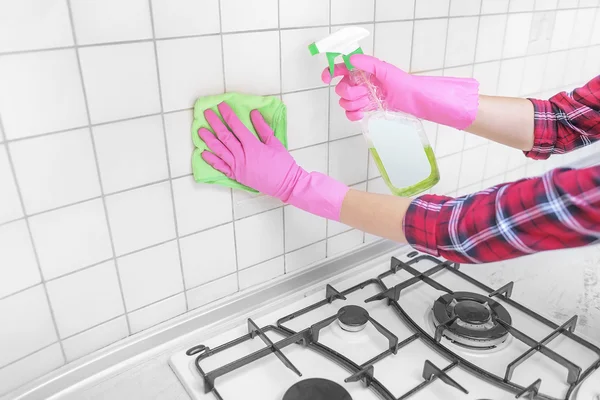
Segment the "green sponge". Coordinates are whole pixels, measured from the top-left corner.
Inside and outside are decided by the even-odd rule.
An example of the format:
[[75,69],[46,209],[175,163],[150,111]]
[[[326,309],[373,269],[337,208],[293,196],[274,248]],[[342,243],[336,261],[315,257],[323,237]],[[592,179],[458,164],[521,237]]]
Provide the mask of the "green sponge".
[[219,95],[203,97],[196,100],[194,108],[194,120],[192,126],[192,138],[195,148],[192,157],[192,166],[194,178],[199,183],[217,184],[233,188],[243,189],[255,193],[258,192],[229,178],[209,165],[202,159],[201,154],[207,147],[197,134],[198,130],[203,127],[213,131],[202,113],[207,109],[211,109],[221,118],[217,105],[224,101],[230,106],[244,125],[258,138],[250,118],[250,112],[255,109],[259,110],[267,123],[272,127],[275,136],[287,149],[287,130],[286,107],[278,98],[270,96],[260,96],[237,93],[226,93]]

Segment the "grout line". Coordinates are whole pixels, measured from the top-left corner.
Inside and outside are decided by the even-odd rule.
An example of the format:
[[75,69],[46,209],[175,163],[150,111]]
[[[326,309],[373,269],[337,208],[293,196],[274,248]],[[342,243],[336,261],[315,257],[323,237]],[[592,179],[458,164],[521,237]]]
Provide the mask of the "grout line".
[[169,148],[167,136],[165,118],[160,69],[158,57],[158,53],[155,30],[154,17],[152,5],[152,0],[148,0],[150,19],[152,34],[152,39],[154,54],[159,98],[160,110],[166,161],[168,174],[169,190],[171,197],[172,209],[176,238],[175,237],[177,248],[182,286],[184,293],[185,305],[186,313],[189,309],[187,295],[185,292],[185,279],[179,234],[177,211],[175,199],[169,152]]
[[409,63],[408,70],[407,72],[412,73],[414,73],[413,68],[414,45],[414,37],[416,22],[416,20],[415,15],[416,17],[417,0],[414,0],[413,5],[413,10],[412,27],[411,40],[410,59]]
[[[280,0],[277,0],[277,12],[278,34],[278,40],[279,48],[278,46],[279,56],[279,97],[281,101],[283,98],[283,93],[282,95],[283,87],[282,56],[282,49],[281,26],[281,4]],[[287,266],[285,254],[286,254],[286,217],[285,206],[282,209],[282,232],[283,260],[283,266],[284,276],[287,272]],[[239,277],[238,280],[239,283]]]
[[[63,46],[10,51],[0,52],[0,57],[5,56],[25,54],[40,52],[56,51],[73,49],[74,47],[85,48],[108,46],[125,45],[141,43],[148,43],[154,41],[160,42],[165,41],[183,39],[189,39],[203,37],[222,36],[276,31],[277,27],[276,28],[261,29],[225,32],[218,32],[194,35],[188,35],[182,36],[141,39],[133,40],[108,42],[70,46]],[[422,21],[461,18],[468,15],[452,16],[442,16],[418,18],[409,18],[381,21],[368,20],[345,23],[341,23],[324,25],[318,25],[287,27],[281,28],[282,31],[334,27],[353,26],[363,24],[368,24],[379,23],[386,24],[398,22],[415,21]],[[483,14],[486,16],[493,16],[513,14],[541,13],[551,11],[575,11],[579,9],[596,9],[598,6],[587,6],[587,7],[544,10],[506,12]]]
[[[194,286],[185,289],[186,291],[190,291],[215,282],[233,275],[238,275],[238,271],[236,269],[236,271],[216,278],[206,281]],[[213,300],[217,302],[217,299]],[[254,264],[257,265],[259,264]],[[252,267],[247,267],[250,268]]]
[[[116,254],[112,229],[110,222],[104,189],[104,187],[101,176],[97,150],[95,140],[92,129],[91,120],[91,116],[87,94],[82,70],[82,66],[80,58],[79,48],[77,44],[77,38],[74,26],[74,19],[71,4],[71,0],[67,0],[67,6],[75,48],[79,77],[82,90],[88,125],[88,129],[93,151],[97,177],[101,193],[101,198],[110,241],[111,250],[115,265],[115,269],[118,280],[118,285],[123,307],[126,311],[125,297]],[[128,334],[131,335],[131,329],[129,319],[126,315]]]
[[[60,344],[61,353],[63,358],[63,364],[67,362],[66,354],[62,343],[60,340],[60,335],[56,318],[52,305],[46,283],[44,277],[38,252],[36,247],[31,228],[29,219],[26,215],[24,219],[26,226],[28,235],[31,245],[38,272],[41,280],[41,283],[48,306],[54,330],[56,337]],[[6,146],[7,157],[13,180],[14,180],[20,204],[24,215],[26,214],[25,202],[17,179],[16,172],[12,158],[10,147]],[[4,132],[2,120],[0,118],[0,129]]]
[[[239,263],[238,248],[236,231],[235,204],[235,200],[234,189],[230,188],[231,213],[232,219],[229,223],[232,223],[233,235],[234,253],[236,271],[235,274],[236,274],[237,292],[241,291],[240,290],[239,269]],[[224,48],[224,42],[222,28],[222,9],[221,0],[218,0],[218,8],[219,12],[218,16],[219,20],[219,28],[221,51],[221,60],[223,83],[224,92],[227,93],[227,84],[225,67]]]
[[[328,177],[330,174],[330,154],[331,132],[331,112],[332,88],[331,83],[328,85],[327,94],[327,100],[328,98],[327,107],[327,142],[326,157],[327,167],[326,169]],[[331,34],[332,8],[331,0],[328,0],[329,11],[329,15],[328,24],[329,34]],[[325,230],[325,236],[328,236],[330,220],[326,219]],[[327,259],[328,249],[328,243],[326,240],[325,247],[325,254]]]

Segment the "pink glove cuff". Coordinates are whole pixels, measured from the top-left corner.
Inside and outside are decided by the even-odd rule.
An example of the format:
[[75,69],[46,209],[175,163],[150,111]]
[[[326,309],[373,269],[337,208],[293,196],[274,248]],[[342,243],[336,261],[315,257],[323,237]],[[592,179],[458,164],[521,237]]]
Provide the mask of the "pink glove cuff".
[[287,199],[281,198],[282,201],[313,214],[332,220],[339,221],[343,201],[349,189],[347,186],[323,174],[316,172],[308,173],[302,169],[297,181]]
[[477,80],[470,78],[435,77],[423,76],[413,76],[414,80],[414,96],[420,100],[415,101],[414,116],[458,129],[463,130],[467,128],[473,123],[476,118],[479,104],[479,84]]

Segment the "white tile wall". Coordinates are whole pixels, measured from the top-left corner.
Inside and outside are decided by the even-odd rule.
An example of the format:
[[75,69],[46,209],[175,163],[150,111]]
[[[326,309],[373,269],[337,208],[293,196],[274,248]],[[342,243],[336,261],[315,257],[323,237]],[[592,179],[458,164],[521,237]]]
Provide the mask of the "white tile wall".
[[[9,328],[0,330],[0,395],[61,365],[187,311],[206,306],[235,292],[299,270],[378,238],[340,224],[321,220],[268,197],[222,187],[196,184],[191,177],[191,126],[193,101],[200,96],[235,90],[280,96],[288,107],[288,136],[293,155],[304,168],[329,174],[361,190],[388,194],[387,188],[369,157],[358,124],[347,121],[333,88],[322,83],[319,76],[326,65],[324,56],[310,57],[306,45],[345,25],[359,23],[373,34],[364,44],[364,50],[412,72],[424,75],[476,77],[484,94],[547,96],[583,82],[600,71],[600,4],[595,0],[304,0],[130,0],[23,0],[0,3],[0,249],[0,325]],[[425,122],[426,132],[437,155],[442,179],[431,193],[461,194],[528,175],[536,175],[569,159],[559,158],[543,163],[526,163],[520,153],[459,131]]]

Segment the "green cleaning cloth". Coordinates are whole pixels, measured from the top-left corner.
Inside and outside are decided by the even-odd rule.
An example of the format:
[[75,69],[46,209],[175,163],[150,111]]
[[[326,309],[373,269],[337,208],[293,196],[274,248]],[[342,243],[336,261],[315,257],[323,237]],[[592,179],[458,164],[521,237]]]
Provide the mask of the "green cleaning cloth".
[[213,131],[202,113],[207,109],[211,109],[222,119],[217,107],[218,104],[224,101],[230,106],[244,125],[258,138],[250,118],[250,112],[255,109],[259,110],[265,120],[273,130],[276,138],[287,148],[287,130],[286,107],[280,99],[269,96],[260,96],[237,93],[225,93],[225,94],[203,97],[196,100],[194,108],[194,118],[192,126],[192,138],[195,148],[192,157],[192,167],[195,180],[200,183],[218,184],[229,187],[243,189],[254,193],[258,192],[229,178],[206,163],[201,157],[201,153],[208,149],[206,145],[197,134],[198,130],[203,127]]

